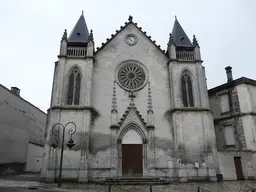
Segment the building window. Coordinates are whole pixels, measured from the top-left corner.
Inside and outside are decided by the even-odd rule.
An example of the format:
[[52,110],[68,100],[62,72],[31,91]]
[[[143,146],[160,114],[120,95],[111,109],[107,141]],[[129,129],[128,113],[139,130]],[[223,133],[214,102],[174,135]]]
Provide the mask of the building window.
[[70,74],[69,77],[68,89],[67,102],[68,105],[79,105],[80,93],[81,76],[77,67],[73,68],[75,69],[72,69]]
[[191,76],[187,73],[185,73],[182,75],[181,82],[181,86],[182,96],[183,106],[186,107],[194,107],[193,91],[192,80]]
[[229,98],[228,94],[223,94],[219,96],[220,101],[220,105],[221,113],[229,112],[230,111]]
[[233,128],[230,124],[230,126],[225,126],[224,129],[224,134],[225,144],[228,146],[233,146],[235,145],[235,141]]

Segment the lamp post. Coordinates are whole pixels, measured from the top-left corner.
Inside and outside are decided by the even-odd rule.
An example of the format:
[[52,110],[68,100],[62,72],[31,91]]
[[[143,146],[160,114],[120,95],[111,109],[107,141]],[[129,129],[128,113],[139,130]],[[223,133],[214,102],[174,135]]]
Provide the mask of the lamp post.
[[[60,133],[60,129],[57,128],[57,124],[58,125],[62,127],[62,133],[61,150],[60,166],[58,182],[58,187],[61,187],[62,169],[63,159],[64,141],[65,135],[65,130],[68,124],[69,125],[73,125],[73,127],[69,128],[68,131],[70,138],[66,145],[70,150],[74,145],[75,147],[75,143],[73,139],[72,141],[72,136],[76,131],[76,127],[75,123],[71,122],[69,122],[64,125],[60,123],[56,123],[52,128],[52,131],[53,135],[58,136]],[[57,148],[58,146],[58,145],[55,140],[55,142],[50,145],[54,148]]]

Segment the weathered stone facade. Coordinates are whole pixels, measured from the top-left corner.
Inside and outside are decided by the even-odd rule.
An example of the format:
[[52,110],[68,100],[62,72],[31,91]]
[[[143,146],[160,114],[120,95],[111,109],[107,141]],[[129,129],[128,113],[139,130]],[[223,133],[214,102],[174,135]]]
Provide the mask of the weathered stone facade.
[[[255,85],[255,81],[244,77],[236,80],[231,79],[230,82],[228,77],[228,83],[227,83],[209,90],[209,96],[211,109],[213,112],[214,121],[217,144],[219,165],[220,169],[220,173],[223,174],[223,179],[228,180],[234,180],[238,179],[237,168],[234,162],[234,158],[240,158],[241,160],[242,173],[244,179],[255,179],[256,174],[255,153],[256,142],[255,141],[256,133],[255,135],[256,128],[254,118],[255,120],[254,107],[255,105],[253,100],[250,99],[256,89]],[[225,138],[225,134],[224,130],[225,126],[231,126],[233,131],[234,139],[234,145],[227,145]],[[229,106],[229,110],[223,113],[221,111],[221,104],[219,103],[220,99],[219,96],[225,94],[229,94],[229,100],[227,100]]]
[[[219,127],[222,121],[213,121],[213,115],[210,108],[205,73],[200,54],[200,49],[196,38],[191,42],[176,19],[166,52],[161,49],[130,17],[128,22],[95,51],[93,33],[89,33],[83,15],[82,15],[68,38],[65,30],[61,43],[59,59],[55,65],[51,105],[48,111],[47,140],[44,151],[44,161],[41,176],[44,181],[51,181],[58,177],[60,157],[60,148],[53,147],[54,142],[61,142],[61,136],[53,136],[52,127],[57,123],[65,124],[71,121],[76,124],[76,131],[72,138],[76,144],[72,149],[65,148],[64,153],[62,174],[64,179],[85,182],[110,177],[125,176],[124,150],[123,146],[128,144],[140,146],[141,152],[130,155],[141,156],[141,176],[165,177],[183,182],[200,179],[214,181],[218,180],[216,176],[219,172],[219,165],[217,147],[221,150],[221,144],[216,145],[214,124]],[[245,147],[243,142],[244,132],[236,127],[239,137],[237,146]],[[65,143],[70,138],[66,130]],[[217,137],[217,141],[221,143],[221,139]],[[236,98],[234,90],[232,96]],[[237,122],[241,121],[238,117]]]

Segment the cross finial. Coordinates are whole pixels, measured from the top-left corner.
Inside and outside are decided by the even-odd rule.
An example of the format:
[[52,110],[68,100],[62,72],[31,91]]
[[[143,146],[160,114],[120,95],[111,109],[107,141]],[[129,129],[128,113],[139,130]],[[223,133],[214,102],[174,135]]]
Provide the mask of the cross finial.
[[65,29],[62,37],[62,40],[67,40],[67,29]]
[[133,21],[133,17],[130,15],[128,19],[130,22]]

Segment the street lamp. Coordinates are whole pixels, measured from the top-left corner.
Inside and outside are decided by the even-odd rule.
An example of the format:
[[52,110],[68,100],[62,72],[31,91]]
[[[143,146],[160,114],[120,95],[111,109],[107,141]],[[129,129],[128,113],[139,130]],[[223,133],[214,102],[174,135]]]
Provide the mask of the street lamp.
[[[60,166],[58,182],[58,187],[61,187],[62,169],[63,159],[64,141],[65,135],[65,130],[67,126],[68,125],[72,124],[74,126],[72,129],[72,127],[68,129],[68,132],[70,136],[70,138],[66,145],[70,150],[74,145],[75,147],[75,143],[73,139],[72,140],[72,136],[76,131],[76,127],[75,123],[71,122],[69,122],[64,125],[60,123],[55,124],[52,128],[52,134],[56,136],[60,134],[60,129],[56,129],[57,125],[60,125],[62,128],[63,133],[62,133],[61,150]],[[57,148],[58,146],[58,145],[55,140],[55,142],[53,142],[51,146],[54,148]]]

